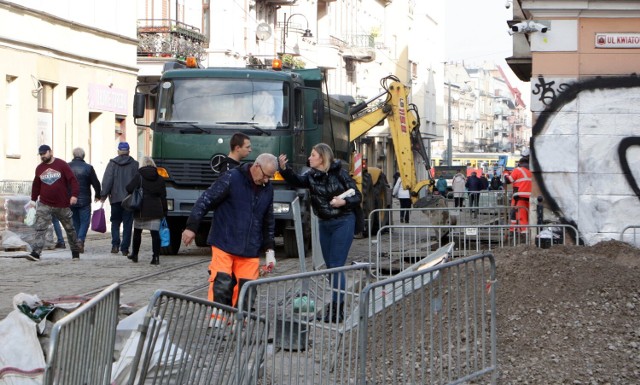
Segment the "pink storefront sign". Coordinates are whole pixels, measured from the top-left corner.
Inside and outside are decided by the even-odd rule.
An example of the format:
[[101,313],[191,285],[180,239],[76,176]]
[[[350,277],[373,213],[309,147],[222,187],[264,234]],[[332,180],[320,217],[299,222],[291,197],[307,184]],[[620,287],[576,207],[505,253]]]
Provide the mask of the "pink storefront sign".
[[90,110],[110,111],[117,114],[126,115],[128,110],[127,108],[128,104],[128,95],[127,90],[111,88],[99,85],[89,85],[88,106]]

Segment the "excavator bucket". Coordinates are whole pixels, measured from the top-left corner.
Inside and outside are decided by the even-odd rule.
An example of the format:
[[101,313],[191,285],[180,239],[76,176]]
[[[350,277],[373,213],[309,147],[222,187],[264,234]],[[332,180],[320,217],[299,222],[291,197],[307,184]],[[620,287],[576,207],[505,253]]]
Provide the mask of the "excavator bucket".
[[[447,203],[445,198],[439,195],[428,194],[423,197],[416,200],[413,205],[414,208],[444,208],[448,207]],[[423,213],[427,215],[430,219],[430,223],[434,225],[440,225],[449,224],[449,214],[447,210],[424,210]]]

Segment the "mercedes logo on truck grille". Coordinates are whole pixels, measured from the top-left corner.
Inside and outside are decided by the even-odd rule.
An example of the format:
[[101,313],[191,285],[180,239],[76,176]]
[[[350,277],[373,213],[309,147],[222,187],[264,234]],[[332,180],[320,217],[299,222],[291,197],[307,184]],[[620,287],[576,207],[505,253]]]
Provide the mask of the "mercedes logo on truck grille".
[[220,169],[224,162],[227,156],[223,154],[214,154],[210,160],[210,166],[212,170],[214,173],[219,174],[222,170]]

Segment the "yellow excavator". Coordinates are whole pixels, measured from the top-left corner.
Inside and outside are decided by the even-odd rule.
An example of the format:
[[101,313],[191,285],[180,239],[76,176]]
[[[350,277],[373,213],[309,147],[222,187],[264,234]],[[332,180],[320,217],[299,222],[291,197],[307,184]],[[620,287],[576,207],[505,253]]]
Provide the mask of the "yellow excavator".
[[[381,85],[384,91],[370,99],[354,105],[350,110],[351,117],[350,128],[350,142],[354,142],[374,127],[379,125],[386,119],[389,126],[403,188],[410,191],[413,207],[429,208],[434,207],[447,207],[445,197],[433,194],[434,181],[430,171],[431,164],[419,131],[420,124],[418,111],[416,106],[408,101],[408,90],[396,76],[391,75],[381,79]],[[391,207],[391,197],[389,192],[379,191],[378,202],[385,201],[376,205],[381,207],[367,207],[367,201],[364,205],[365,219],[373,209]],[[427,180],[418,180],[414,153],[419,154],[424,162]],[[358,162],[352,160],[351,164],[353,176],[360,190],[363,191],[363,177],[357,168]],[[383,175],[381,169],[374,167],[364,167],[372,179],[373,186],[377,184],[379,178]],[[434,224],[444,224],[449,214],[444,210],[434,215]],[[386,218],[376,218],[381,225],[386,222]],[[374,103],[384,96],[384,103]]]

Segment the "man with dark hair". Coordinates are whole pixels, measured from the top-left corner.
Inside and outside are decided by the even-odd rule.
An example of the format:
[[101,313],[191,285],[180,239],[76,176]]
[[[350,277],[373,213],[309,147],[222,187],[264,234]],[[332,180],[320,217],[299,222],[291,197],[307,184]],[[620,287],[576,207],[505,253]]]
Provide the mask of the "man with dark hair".
[[93,166],[84,161],[85,156],[85,152],[81,147],[73,149],[73,159],[69,164],[79,184],[79,195],[76,204],[71,206],[73,225],[76,231],[80,245],[80,253],[84,253],[84,246],[87,233],[90,224],[91,214],[91,186],[94,189],[96,202],[100,200],[100,194],[101,186]]
[[[111,209],[111,214],[110,218],[111,226],[112,246],[111,253],[116,254],[121,250],[123,256],[128,256],[133,224],[133,212],[124,209],[120,204],[128,194],[126,187],[133,177],[138,175],[139,163],[129,155],[130,148],[128,142],[120,142],[118,146],[118,156],[110,160],[105,170],[102,188],[100,195],[102,203],[109,197]],[[122,241],[120,238],[120,226],[123,225],[122,236]]]
[[231,138],[229,143],[230,147],[230,151],[227,157],[221,163],[217,170],[221,173],[230,170],[239,166],[241,161],[249,155],[252,151],[250,137],[242,133],[235,133]]
[[32,186],[30,206],[35,207],[38,199],[35,223],[35,238],[33,249],[28,258],[34,261],[39,260],[44,244],[45,233],[54,216],[58,219],[66,232],[72,253],[72,259],[79,259],[79,246],[76,232],[72,223],[72,213],[69,206],[77,203],[79,192],[78,182],[72,170],[65,161],[53,157],[51,148],[47,145],[41,145],[38,150],[41,160],[41,164],[37,166]]

